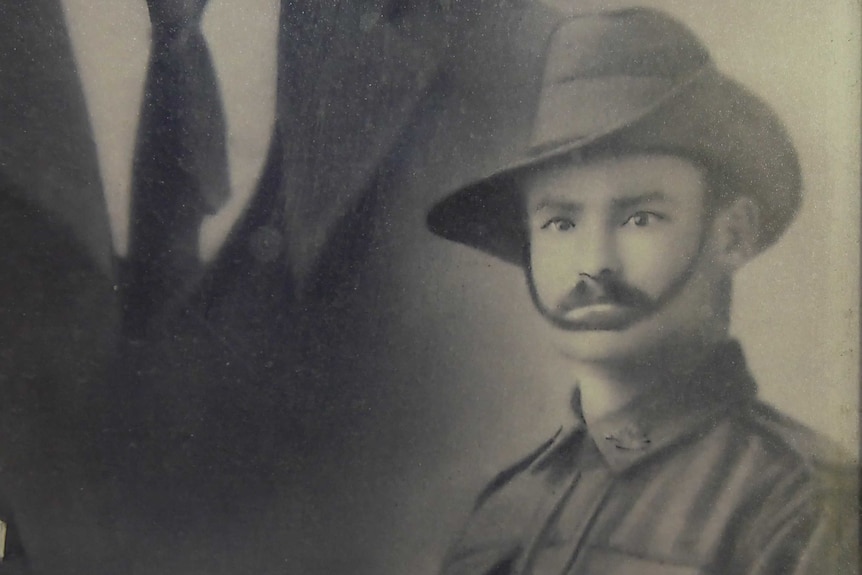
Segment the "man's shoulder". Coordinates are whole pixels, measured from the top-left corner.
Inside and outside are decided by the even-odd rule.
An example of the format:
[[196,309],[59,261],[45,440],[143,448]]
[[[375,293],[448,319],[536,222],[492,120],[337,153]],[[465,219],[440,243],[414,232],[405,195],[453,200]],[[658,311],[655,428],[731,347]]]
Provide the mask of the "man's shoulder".
[[855,467],[852,456],[836,442],[795,419],[781,412],[772,406],[760,401],[753,401],[742,414],[742,420],[746,433],[751,434],[763,443],[764,449],[793,465],[801,466],[812,471],[828,471],[837,472],[850,470]]
[[739,463],[737,467],[747,479],[746,489],[740,489],[739,504],[748,518],[738,537],[735,556],[754,558],[764,564],[794,557],[800,562],[797,573],[843,573],[857,562],[858,538],[858,495],[859,465],[850,454],[835,442],[793,418],[762,402],[756,401],[730,418],[741,435],[737,435]]
[[752,472],[750,487],[771,486],[771,490],[780,490],[783,486],[796,497],[813,501],[846,501],[855,494],[859,475],[859,466],[852,456],[836,442],[795,419],[760,401],[754,401],[744,409],[731,416],[728,422],[734,429],[727,437],[733,437],[733,443],[725,446],[729,450],[735,452],[734,462]]

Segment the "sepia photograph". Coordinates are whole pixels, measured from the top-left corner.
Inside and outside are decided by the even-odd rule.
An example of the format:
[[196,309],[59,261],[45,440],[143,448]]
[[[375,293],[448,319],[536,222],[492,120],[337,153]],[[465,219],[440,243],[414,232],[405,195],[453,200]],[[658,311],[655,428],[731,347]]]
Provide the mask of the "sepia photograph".
[[862,139],[862,9],[858,2],[652,0],[0,0],[0,574],[617,575],[850,575],[860,571],[860,258]]

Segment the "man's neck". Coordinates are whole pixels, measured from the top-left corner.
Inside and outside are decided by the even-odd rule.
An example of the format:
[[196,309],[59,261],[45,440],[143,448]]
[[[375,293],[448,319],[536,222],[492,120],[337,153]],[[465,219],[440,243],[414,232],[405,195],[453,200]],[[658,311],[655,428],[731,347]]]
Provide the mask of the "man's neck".
[[573,367],[580,392],[580,401],[584,419],[588,425],[608,415],[616,412],[642,397],[665,391],[678,382],[688,380],[688,376],[698,369],[720,344],[723,340],[699,346],[695,349],[673,349],[631,362],[602,362],[576,363]]

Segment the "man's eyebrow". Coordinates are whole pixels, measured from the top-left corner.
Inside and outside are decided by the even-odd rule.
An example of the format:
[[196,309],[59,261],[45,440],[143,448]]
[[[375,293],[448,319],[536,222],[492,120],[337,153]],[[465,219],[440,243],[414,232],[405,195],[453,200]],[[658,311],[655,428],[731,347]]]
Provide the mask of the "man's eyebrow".
[[547,209],[561,210],[571,212],[580,212],[583,208],[583,204],[579,202],[575,202],[573,201],[550,198],[541,200],[535,207],[534,211],[537,212]]
[[651,202],[667,202],[674,203],[673,199],[669,197],[663,192],[658,190],[654,190],[646,193],[614,199],[613,202],[614,206],[619,209],[624,209]]

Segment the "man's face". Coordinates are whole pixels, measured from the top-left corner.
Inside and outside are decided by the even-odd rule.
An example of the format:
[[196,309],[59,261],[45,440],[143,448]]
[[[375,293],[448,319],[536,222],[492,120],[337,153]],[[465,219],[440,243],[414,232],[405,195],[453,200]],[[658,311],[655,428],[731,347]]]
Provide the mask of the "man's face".
[[705,216],[706,185],[702,168],[677,156],[646,154],[599,158],[592,161],[555,166],[532,175],[524,181],[530,239],[529,279],[537,307],[559,329],[557,343],[565,355],[582,361],[605,362],[626,362],[643,360],[675,348],[682,350],[709,337],[705,334],[721,320],[721,310],[716,310],[716,290],[727,269],[710,262],[710,222]]

